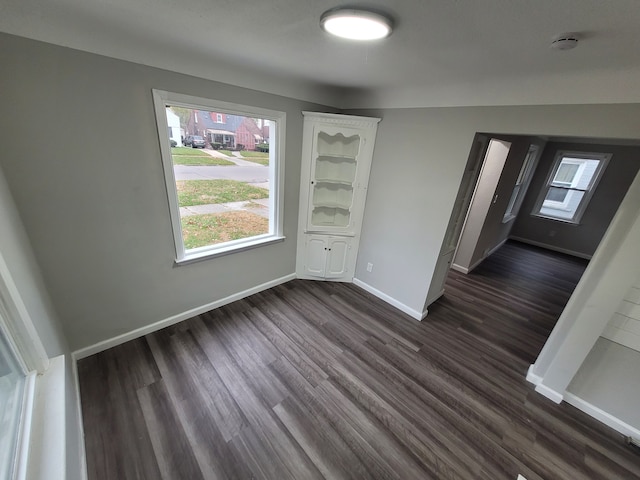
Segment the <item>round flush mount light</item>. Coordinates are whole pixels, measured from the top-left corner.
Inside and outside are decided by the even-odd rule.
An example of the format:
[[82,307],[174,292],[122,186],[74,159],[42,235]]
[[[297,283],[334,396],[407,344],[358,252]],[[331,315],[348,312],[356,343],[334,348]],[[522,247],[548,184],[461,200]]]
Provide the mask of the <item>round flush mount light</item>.
[[558,50],[568,50],[572,49],[576,47],[578,43],[578,39],[576,35],[571,33],[567,33],[556,36],[551,43],[551,48]]
[[392,31],[392,23],[390,19],[380,14],[365,10],[340,8],[327,11],[321,16],[320,23],[321,27],[327,32],[338,37],[354,40],[375,40],[388,37]]

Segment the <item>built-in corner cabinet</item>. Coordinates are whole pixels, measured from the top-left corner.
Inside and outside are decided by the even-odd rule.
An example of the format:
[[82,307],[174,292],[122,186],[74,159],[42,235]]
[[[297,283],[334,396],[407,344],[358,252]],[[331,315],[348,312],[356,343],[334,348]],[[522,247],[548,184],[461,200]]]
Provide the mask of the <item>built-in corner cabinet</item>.
[[351,282],[353,278],[375,138],[379,119],[366,117],[309,112],[303,112],[304,119],[297,261],[297,274],[299,278],[320,279]]

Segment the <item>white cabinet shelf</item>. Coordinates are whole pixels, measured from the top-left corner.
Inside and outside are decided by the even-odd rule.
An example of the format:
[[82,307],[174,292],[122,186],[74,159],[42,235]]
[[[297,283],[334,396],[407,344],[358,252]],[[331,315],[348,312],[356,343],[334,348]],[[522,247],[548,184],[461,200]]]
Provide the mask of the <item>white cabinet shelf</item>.
[[[378,119],[374,118],[307,112],[303,112],[305,116],[304,125],[298,247],[298,274],[302,277],[322,277],[346,281],[352,279],[359,239],[369,174]],[[320,276],[320,244],[323,252],[348,251],[349,255],[328,254],[327,261],[333,266]],[[334,250],[321,242],[341,239]],[[344,258],[347,264],[342,271],[338,266],[338,258]]]

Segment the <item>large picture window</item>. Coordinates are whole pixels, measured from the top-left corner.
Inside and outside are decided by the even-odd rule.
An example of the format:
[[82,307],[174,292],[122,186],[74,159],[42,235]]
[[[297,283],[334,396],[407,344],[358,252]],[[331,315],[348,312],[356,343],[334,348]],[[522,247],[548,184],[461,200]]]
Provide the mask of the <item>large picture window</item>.
[[602,153],[588,153],[559,151],[556,156],[549,176],[536,204],[533,214],[539,216],[563,221],[571,223],[579,223],[584,212],[611,155]]
[[154,90],[153,95],[176,252],[176,262],[180,263],[248,248],[282,239],[282,183],[284,163],[283,154],[285,123],[285,113],[248,106]]

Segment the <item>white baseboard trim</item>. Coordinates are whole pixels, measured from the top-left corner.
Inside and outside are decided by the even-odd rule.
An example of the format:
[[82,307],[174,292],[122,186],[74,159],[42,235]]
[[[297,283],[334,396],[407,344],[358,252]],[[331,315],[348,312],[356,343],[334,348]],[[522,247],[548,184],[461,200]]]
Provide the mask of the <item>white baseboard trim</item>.
[[466,274],[470,273],[473,270],[478,266],[487,258],[494,253],[501,247],[502,247],[509,238],[505,238],[505,239],[488,251],[486,255],[481,258],[468,267],[465,267],[458,264],[453,263],[450,268],[459,272]]
[[535,365],[531,364],[527,372],[526,379],[528,382],[533,384],[537,386],[541,383],[542,379],[543,378],[534,373],[534,369]]
[[388,295],[362,281],[354,277],[353,283],[357,286],[386,302],[420,322],[427,314],[427,310],[420,312],[411,308]]
[[553,401],[554,403],[559,404],[563,401],[563,395],[541,383],[543,378],[533,372],[534,368],[534,364],[531,364],[527,372],[526,379],[529,382],[535,385],[535,391],[549,399]]
[[75,353],[71,354],[73,382],[74,394],[76,398],[76,403],[77,409],[76,413],[79,431],[80,451],[80,459],[81,463],[80,468],[80,480],[88,480],[88,473],[86,459],[85,439],[83,417],[80,392],[78,371],[77,366],[77,358]]
[[548,387],[541,383],[540,383],[535,387],[535,391],[539,393],[552,401],[557,404],[560,404],[563,400],[563,395],[556,391]]
[[73,352],[73,357],[78,360],[111,348],[126,342],[143,336],[161,329],[175,324],[208,311],[225,305],[289,281],[296,279],[296,274],[293,273],[256,286],[215,301],[172,316],[163,320],[158,321],[151,324],[100,342]]
[[490,249],[484,257],[483,259],[485,259],[492,255],[494,253],[506,243],[509,238],[510,237],[507,237],[504,239],[491,249]]
[[451,269],[455,270],[462,273],[467,274],[471,272],[473,270],[484,261],[487,257],[483,257],[468,267],[465,267],[454,263],[451,265]]
[[[429,306],[439,299],[444,295],[445,291],[444,287],[443,289],[430,299],[427,299],[426,305]],[[423,318],[427,316],[428,311],[426,308],[423,312]]]
[[592,256],[571,250],[562,248],[536,241],[520,237],[514,236],[510,236],[509,239],[539,247],[558,252],[589,260],[591,260]]
[[486,257],[482,257],[482,258],[473,263],[472,265],[468,267],[467,272],[468,273],[469,273],[475,269],[478,266],[486,259]]
[[468,274],[470,270],[465,267],[459,265],[454,263],[453,262],[450,268],[452,268],[451,269],[459,272],[464,274]]
[[639,429],[628,424],[614,416],[577,396],[567,391],[564,396],[565,401],[575,407],[593,417],[622,434],[629,437],[640,438],[640,429]]

